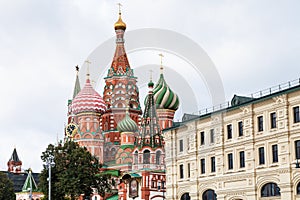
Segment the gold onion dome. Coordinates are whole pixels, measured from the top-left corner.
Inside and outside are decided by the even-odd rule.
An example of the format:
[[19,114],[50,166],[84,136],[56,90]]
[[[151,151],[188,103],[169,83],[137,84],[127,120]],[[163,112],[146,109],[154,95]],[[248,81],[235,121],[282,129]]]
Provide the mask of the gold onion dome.
[[121,14],[120,12],[119,14],[119,19],[118,20],[114,25],[115,30],[121,29],[125,31],[126,29],[126,24],[122,21]]

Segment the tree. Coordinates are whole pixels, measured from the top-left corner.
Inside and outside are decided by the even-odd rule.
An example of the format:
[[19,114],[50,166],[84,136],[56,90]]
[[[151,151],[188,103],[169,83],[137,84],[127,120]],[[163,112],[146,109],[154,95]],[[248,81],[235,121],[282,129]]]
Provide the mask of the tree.
[[[55,166],[51,168],[51,195],[52,199],[63,200],[67,198],[71,198],[71,200],[78,198],[81,194],[85,194],[85,196],[89,196],[92,192],[92,188],[98,188],[99,194],[104,195],[105,193],[110,191],[111,185],[109,181],[110,177],[106,175],[101,175],[100,170],[101,166],[96,158],[90,154],[88,150],[84,147],[80,147],[76,142],[68,141],[62,145],[55,146],[51,144],[47,147],[46,151],[42,153],[41,159],[45,162],[51,157],[53,157],[55,164]],[[40,188],[47,198],[48,196],[48,170],[45,166],[40,176]]]
[[16,198],[14,191],[13,183],[12,182],[7,176],[7,175],[2,172],[0,172],[0,200],[15,200]]

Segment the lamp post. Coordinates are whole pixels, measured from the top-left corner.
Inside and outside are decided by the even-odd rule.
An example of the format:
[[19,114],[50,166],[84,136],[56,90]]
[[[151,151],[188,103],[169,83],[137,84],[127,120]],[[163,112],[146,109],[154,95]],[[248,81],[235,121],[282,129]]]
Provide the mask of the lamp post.
[[55,166],[54,157],[55,156],[51,155],[47,158],[46,163],[46,168],[47,168],[49,173],[48,178],[49,185],[48,194],[48,200],[51,200],[51,168]]

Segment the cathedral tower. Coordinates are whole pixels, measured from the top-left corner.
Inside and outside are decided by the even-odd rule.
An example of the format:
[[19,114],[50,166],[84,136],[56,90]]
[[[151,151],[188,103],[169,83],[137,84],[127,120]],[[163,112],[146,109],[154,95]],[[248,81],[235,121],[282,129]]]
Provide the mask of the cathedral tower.
[[68,118],[70,123],[66,127],[66,134],[67,138],[72,139],[76,142],[81,146],[85,146],[91,153],[99,159],[99,162],[103,163],[103,150],[104,142],[101,130],[101,119],[102,115],[105,111],[106,107],[104,102],[101,96],[95,91],[90,82],[89,72],[87,72],[86,82],[84,86],[72,101],[70,108],[71,112]]
[[157,116],[155,102],[153,96],[153,88],[154,84],[151,79],[148,85],[149,89],[148,95],[146,98],[145,110],[143,116],[141,124],[141,128],[139,136],[136,137],[135,144],[135,148],[133,151],[134,162],[133,163],[133,170],[156,170],[164,168],[164,149],[163,138],[161,134],[158,117]]
[[[157,113],[159,120],[160,127],[163,131],[163,129],[168,128],[172,126],[175,112],[178,109],[179,105],[179,98],[176,93],[173,92],[167,84],[164,77],[163,73],[163,69],[162,62],[161,60],[160,75],[159,79],[153,91],[154,99],[156,105],[157,111]],[[164,55],[160,54],[161,58],[164,57],[162,56]]]
[[142,113],[139,100],[139,91],[137,85],[137,79],[134,75],[133,70],[130,66],[128,60],[124,45],[124,35],[126,28],[126,24],[122,20],[121,16],[121,12],[119,10],[119,17],[118,21],[114,25],[116,36],[116,49],[111,66],[108,71],[107,77],[105,79],[105,85],[103,94],[103,98],[107,107],[107,111],[103,114],[102,119],[102,129],[104,134],[106,147],[105,150],[105,161],[112,161],[119,147],[121,138],[120,137],[120,133],[117,129],[117,125],[125,116],[127,106],[126,101],[130,102],[129,103],[129,107],[128,114],[133,121],[137,124],[141,123],[140,122],[140,116]]
[[8,166],[8,171],[14,173],[19,173],[21,172],[22,162],[19,158],[15,147],[14,149],[10,159],[9,160],[7,164]]

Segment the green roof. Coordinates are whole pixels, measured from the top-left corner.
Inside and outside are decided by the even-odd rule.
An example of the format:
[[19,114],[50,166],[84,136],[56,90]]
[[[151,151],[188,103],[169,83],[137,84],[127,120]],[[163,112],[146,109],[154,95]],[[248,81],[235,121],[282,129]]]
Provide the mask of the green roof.
[[109,175],[118,177],[120,174],[119,170],[108,170],[103,172],[102,172],[98,175]]
[[108,198],[106,199],[108,200],[118,200],[118,194],[112,196]]

